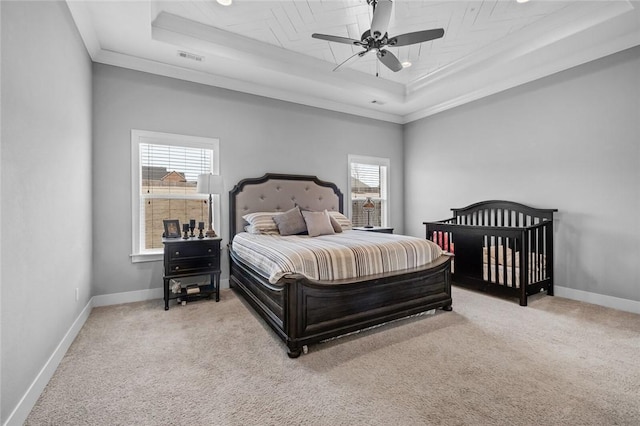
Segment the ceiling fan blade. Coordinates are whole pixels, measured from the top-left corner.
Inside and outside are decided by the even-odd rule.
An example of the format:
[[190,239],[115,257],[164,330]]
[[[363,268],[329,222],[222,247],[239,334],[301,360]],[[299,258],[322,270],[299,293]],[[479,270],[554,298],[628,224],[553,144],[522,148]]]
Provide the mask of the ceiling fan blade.
[[380,50],[377,52],[377,56],[380,61],[381,62],[390,69],[395,72],[397,72],[403,69],[402,65],[396,57],[390,52],[386,50]]
[[396,36],[390,39],[387,44],[389,46],[404,46],[413,44],[420,43],[443,37],[444,33],[444,29],[440,28],[439,29],[435,29],[420,31],[409,33],[404,34]]
[[340,71],[341,67],[352,63],[357,59],[362,57],[370,51],[368,50],[364,50],[366,51],[359,52],[351,56],[341,63],[334,68],[333,71]]
[[358,46],[362,45],[362,41],[345,37],[313,33],[312,36],[314,38],[328,41],[333,42],[344,43],[342,44],[358,45]]
[[391,0],[377,0],[374,10],[371,26],[371,35],[377,40],[381,39],[386,35],[387,31],[391,17],[392,8],[392,4]]

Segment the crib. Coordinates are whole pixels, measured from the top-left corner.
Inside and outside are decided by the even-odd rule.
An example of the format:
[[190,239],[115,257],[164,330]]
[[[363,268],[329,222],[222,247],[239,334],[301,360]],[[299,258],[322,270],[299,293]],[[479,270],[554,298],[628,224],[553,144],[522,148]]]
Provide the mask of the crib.
[[426,238],[435,242],[444,250],[454,256],[452,264],[452,283],[517,298],[521,306],[527,306],[528,296],[546,290],[547,295],[553,295],[553,215],[558,209],[540,209],[509,201],[491,200],[476,203],[463,208],[452,208],[454,217],[436,222],[423,222],[426,228]]

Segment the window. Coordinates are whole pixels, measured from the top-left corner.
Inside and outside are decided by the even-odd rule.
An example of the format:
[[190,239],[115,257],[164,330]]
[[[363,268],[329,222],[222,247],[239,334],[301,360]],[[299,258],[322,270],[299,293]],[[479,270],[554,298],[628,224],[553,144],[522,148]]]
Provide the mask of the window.
[[[368,224],[368,220],[371,225],[378,226],[388,226],[389,222],[388,201],[388,180],[390,160],[385,158],[369,157],[349,155],[348,159],[349,167],[349,177],[348,192],[350,195],[350,216],[354,226],[364,226]],[[368,213],[364,211],[362,207],[367,198],[371,198],[375,206],[374,210]]]
[[[164,219],[178,219],[181,225],[194,218],[198,222],[208,222],[208,194],[196,193],[197,175],[205,173],[219,174],[219,139],[203,138],[137,130],[131,130],[132,147],[132,262],[161,260],[163,251],[162,237]],[[213,195],[214,229],[219,229],[219,195]]]

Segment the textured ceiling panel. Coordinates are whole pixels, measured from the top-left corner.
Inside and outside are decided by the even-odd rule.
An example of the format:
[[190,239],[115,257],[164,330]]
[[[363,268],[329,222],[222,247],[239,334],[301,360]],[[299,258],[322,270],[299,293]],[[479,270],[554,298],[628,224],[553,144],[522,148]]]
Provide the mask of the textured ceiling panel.
[[[428,0],[395,1],[389,32],[390,36],[433,28],[445,28],[445,36],[441,39],[399,48],[388,48],[402,61],[411,61],[413,65],[398,74],[378,65],[375,55],[371,54],[351,65],[353,69],[405,84],[429,74],[440,68],[459,60],[545,17],[569,6],[569,1],[534,1],[524,4],[502,0],[436,2]],[[346,45],[313,39],[310,35],[315,32],[358,39],[370,27],[372,8],[363,0],[331,1],[310,0],[306,1],[238,1],[230,7],[222,7],[213,1],[156,2],[154,8],[156,13],[163,11],[276,46],[337,64],[363,49]]]

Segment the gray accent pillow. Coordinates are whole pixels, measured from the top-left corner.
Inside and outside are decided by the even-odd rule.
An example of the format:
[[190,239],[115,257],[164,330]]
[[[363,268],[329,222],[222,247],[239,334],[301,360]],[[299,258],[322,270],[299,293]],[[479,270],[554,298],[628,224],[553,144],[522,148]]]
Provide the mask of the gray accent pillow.
[[300,210],[297,206],[292,209],[282,214],[273,216],[273,220],[276,224],[281,235],[285,236],[288,235],[295,235],[306,231],[307,227]]
[[[334,233],[340,233],[344,230],[342,230],[342,226],[340,224],[332,215],[328,213],[329,218],[334,231]],[[305,208],[298,206],[300,208],[301,212],[308,211],[314,211],[307,208]],[[327,211],[326,208],[325,211]]]
[[302,213],[308,232],[309,236],[313,237],[323,235],[330,235],[335,233],[332,225],[330,219],[329,215],[326,210],[322,212],[302,211]]

